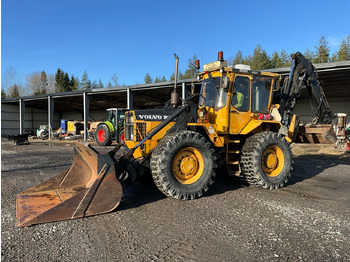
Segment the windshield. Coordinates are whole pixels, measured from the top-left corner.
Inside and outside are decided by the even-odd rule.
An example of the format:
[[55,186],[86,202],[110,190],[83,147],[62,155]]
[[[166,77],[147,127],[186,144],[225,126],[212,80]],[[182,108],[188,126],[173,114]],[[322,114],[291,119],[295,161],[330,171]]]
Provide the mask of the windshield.
[[118,123],[124,122],[125,112],[126,111],[119,111],[118,114],[118,120],[117,118]]
[[222,88],[220,88],[220,83],[221,77],[211,77],[204,80],[203,79],[201,90],[201,95],[199,102],[200,105],[203,106],[218,108],[222,108],[226,105],[227,95],[227,91],[226,91]]
[[112,122],[112,120],[113,122],[116,116],[116,111],[114,110],[109,110],[108,113],[108,121]]

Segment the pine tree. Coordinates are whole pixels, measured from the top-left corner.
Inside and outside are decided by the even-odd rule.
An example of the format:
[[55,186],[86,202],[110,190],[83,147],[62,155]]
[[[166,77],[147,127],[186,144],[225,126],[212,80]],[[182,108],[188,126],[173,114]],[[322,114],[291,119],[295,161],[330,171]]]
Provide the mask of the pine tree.
[[337,61],[341,61],[350,60],[350,35],[346,36],[348,37],[343,38],[343,39],[338,52],[337,53]]
[[62,72],[60,68],[58,68],[55,76],[55,92],[63,92],[64,90],[63,84],[64,80],[63,81],[64,75],[63,70]]
[[272,54],[271,60],[271,64],[272,68],[279,68],[286,67],[290,65],[290,61],[288,55],[285,51],[283,48],[279,55],[275,50]]
[[45,71],[42,71],[41,73],[40,80],[41,84],[40,82],[40,94],[45,94],[47,93],[48,83],[47,75],[46,75]]
[[195,66],[195,62],[197,59],[197,57],[195,53],[192,59],[188,59],[188,69],[186,69],[184,74],[183,75],[181,79],[186,79],[195,78],[197,75],[198,71]]
[[154,81],[154,83],[156,83],[161,82],[161,78],[160,77],[156,77]]
[[257,70],[268,69],[272,67],[271,65],[271,61],[265,50],[263,50],[259,44],[258,44],[254,50],[253,56],[252,59],[252,66],[251,64],[252,70]]
[[104,88],[104,83],[103,85],[102,81],[100,77],[97,85],[97,88],[102,89],[100,88]]
[[70,81],[71,83],[68,73],[64,73],[63,84],[63,86],[64,92],[71,91],[72,91],[71,87],[70,86]]
[[304,53],[305,54],[303,54],[306,59],[307,59],[312,63],[314,61],[315,57],[315,55],[313,51],[311,51],[307,48]]
[[242,63],[243,64],[244,64],[252,66],[253,63],[251,55],[246,56],[243,60]]
[[280,56],[282,63],[282,67],[289,67],[291,64],[291,58],[289,54],[288,56],[288,54],[283,48],[281,52],[280,51]]
[[98,85],[97,81],[95,80],[94,79],[91,85],[92,90],[93,89],[97,89]]
[[20,95],[20,89],[18,85],[16,84],[14,84],[14,85],[10,87],[9,92],[9,97],[13,98],[15,97],[19,97]]
[[112,81],[108,81],[106,88],[112,88],[113,86],[111,82]]
[[74,77],[74,76],[72,73],[70,80],[69,86],[71,91],[75,91],[78,90],[79,86],[79,81],[78,77]]
[[76,79],[74,81],[76,86],[76,90],[79,90],[80,88],[80,81],[77,75],[74,79]]
[[325,63],[329,62],[329,54],[330,48],[328,47],[328,43],[325,38],[326,37],[322,36],[319,42],[319,45],[314,47],[316,48],[316,56],[313,62],[316,63]]
[[85,70],[82,76],[81,81],[81,89],[85,90],[87,89],[91,89],[92,84],[91,83],[91,82],[88,77],[87,71]]
[[152,83],[153,81],[149,73],[147,73],[144,79],[145,83]]
[[173,73],[170,77],[169,81],[174,81],[175,79],[175,73],[173,71]]
[[161,80],[162,82],[166,82],[167,80],[165,76],[163,76]]
[[279,68],[283,66],[281,66],[282,64],[282,60],[278,53],[275,50],[272,54],[271,62],[272,64],[272,68]]
[[4,98],[6,98],[6,93],[4,89],[2,87],[1,89],[1,96],[2,100]]
[[329,62],[334,62],[338,61],[337,53],[333,53],[329,60]]
[[[178,79],[182,80],[185,79],[184,75],[181,71],[180,69],[179,72]],[[174,78],[174,80],[175,80],[175,79]]]
[[55,77],[56,84],[55,85],[55,92],[64,92],[71,91],[70,84],[70,79],[68,75],[68,73],[66,73],[62,70],[59,68],[58,67]]
[[243,56],[241,51],[239,50],[238,50],[234,58],[233,58],[229,61],[229,65],[233,66],[232,65],[242,64],[243,62]]

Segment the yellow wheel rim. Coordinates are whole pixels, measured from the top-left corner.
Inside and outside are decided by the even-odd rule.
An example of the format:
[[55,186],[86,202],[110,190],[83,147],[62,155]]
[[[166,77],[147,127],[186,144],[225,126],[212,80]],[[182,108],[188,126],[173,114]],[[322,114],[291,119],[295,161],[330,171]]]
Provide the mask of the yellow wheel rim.
[[262,155],[262,169],[265,174],[270,177],[274,177],[278,175],[279,175],[283,168],[284,164],[284,155],[281,149],[277,146],[270,146],[265,149]]
[[187,147],[182,149],[175,155],[172,166],[172,170],[176,178],[180,183],[185,184],[191,184],[197,181],[201,176],[203,172],[204,165],[204,161],[201,153],[196,149],[192,147]]

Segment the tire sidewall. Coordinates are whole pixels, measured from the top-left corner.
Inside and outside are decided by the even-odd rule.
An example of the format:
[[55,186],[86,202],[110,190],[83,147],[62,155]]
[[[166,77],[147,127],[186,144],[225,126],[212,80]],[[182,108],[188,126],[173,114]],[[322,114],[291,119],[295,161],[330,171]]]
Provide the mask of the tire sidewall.
[[[290,174],[292,162],[292,158],[290,149],[289,144],[282,135],[269,131],[263,131],[251,136],[246,140],[244,145],[242,149],[241,160],[242,173],[248,183],[257,187],[273,189],[282,187],[288,180],[291,174]],[[269,176],[263,171],[262,164],[263,159],[262,157],[265,150],[271,146],[275,146],[279,148],[282,152],[284,159],[284,164],[282,169],[278,175],[274,176]]]
[[[166,195],[178,199],[184,200],[197,198],[203,195],[203,193],[207,191],[212,183],[216,172],[216,158],[214,152],[215,152],[210,142],[198,133],[191,131],[181,131],[179,132],[171,133],[161,139],[154,151],[153,151],[151,159],[151,168],[153,180],[158,188]],[[174,158],[181,149],[192,147],[199,151],[203,159],[203,172],[197,180],[190,184],[182,184],[175,176],[172,169]]]
[[[183,141],[179,143],[177,148],[170,149],[169,154],[169,158],[167,162],[167,170],[171,176],[169,177],[170,181],[174,188],[181,188],[181,191],[187,193],[200,190],[206,183],[211,174],[210,170],[214,169],[213,168],[213,161],[209,149],[201,144],[193,142],[187,141]],[[177,153],[183,149],[189,147],[193,147],[199,151],[203,158],[203,172],[198,180],[191,184],[183,184],[179,181],[178,181],[173,172],[172,168],[174,159]]]
[[[289,173],[291,169],[291,156],[289,147],[287,143],[282,140],[285,139],[276,135],[277,136],[270,140],[265,140],[260,146],[260,150],[258,162],[259,171],[264,178],[265,180],[269,181],[274,184],[278,184],[283,182],[285,179],[285,174]],[[285,163],[280,173],[277,175],[273,177],[269,176],[263,171],[262,166],[262,156],[264,151],[271,146],[276,146],[280,148],[282,152],[284,159],[284,163]]]

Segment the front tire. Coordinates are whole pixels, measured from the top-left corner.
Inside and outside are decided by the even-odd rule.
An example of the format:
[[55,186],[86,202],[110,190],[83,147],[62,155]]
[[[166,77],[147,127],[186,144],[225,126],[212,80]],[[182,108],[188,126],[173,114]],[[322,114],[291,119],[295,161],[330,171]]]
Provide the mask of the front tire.
[[153,179],[158,189],[167,196],[184,200],[199,198],[208,190],[213,181],[216,171],[216,159],[215,152],[210,142],[198,133],[190,131],[181,131],[170,134],[162,139],[153,152],[150,165]]
[[290,148],[288,142],[280,135],[276,133],[268,131],[263,131],[265,132],[258,133],[248,138],[245,143],[242,149],[241,164],[243,175],[249,184],[251,184],[257,187],[272,189],[283,187],[288,180],[290,176],[292,161]]
[[105,124],[101,124],[97,126],[96,132],[95,134],[96,138],[96,142],[101,146],[108,146],[112,144],[112,140],[111,133],[107,125]]

